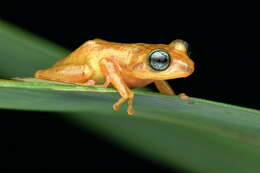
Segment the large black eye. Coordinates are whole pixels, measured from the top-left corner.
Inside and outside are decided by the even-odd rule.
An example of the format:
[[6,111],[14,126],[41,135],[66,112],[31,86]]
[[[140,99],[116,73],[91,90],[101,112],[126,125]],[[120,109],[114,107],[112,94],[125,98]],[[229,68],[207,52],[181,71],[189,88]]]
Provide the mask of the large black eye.
[[162,71],[168,68],[170,64],[170,56],[166,50],[156,49],[158,50],[155,50],[150,53],[148,59],[149,57],[149,63],[150,67],[157,71]]

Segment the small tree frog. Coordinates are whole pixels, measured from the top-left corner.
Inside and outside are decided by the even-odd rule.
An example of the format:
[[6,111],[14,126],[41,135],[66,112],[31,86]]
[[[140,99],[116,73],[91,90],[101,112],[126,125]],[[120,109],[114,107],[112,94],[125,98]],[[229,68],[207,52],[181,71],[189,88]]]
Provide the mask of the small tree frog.
[[128,106],[127,111],[130,116],[134,113],[133,104],[134,92],[129,88],[142,87],[154,82],[160,93],[167,94],[175,94],[173,90],[167,82],[166,80],[186,77],[193,73],[194,69],[194,62],[189,57],[187,53],[187,45],[185,41],[181,40],[175,40],[168,45],[164,44],[124,43],[120,43],[110,42],[99,39],[94,39],[86,42],[74,51],[64,58],[55,63],[52,67],[42,70],[38,70],[35,74],[35,78],[50,80],[86,86],[98,86],[107,87],[111,84],[117,89],[121,96],[121,97],[113,106],[113,110],[118,110],[123,103],[128,99]]

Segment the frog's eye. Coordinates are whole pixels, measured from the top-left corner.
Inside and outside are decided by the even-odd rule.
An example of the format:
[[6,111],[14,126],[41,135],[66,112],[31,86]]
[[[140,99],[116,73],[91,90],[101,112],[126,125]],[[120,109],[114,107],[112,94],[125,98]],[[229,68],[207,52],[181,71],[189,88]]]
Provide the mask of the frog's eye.
[[149,55],[148,60],[149,58],[149,64],[151,68],[157,71],[161,71],[165,70],[169,67],[170,63],[170,56],[166,50],[157,49],[157,50],[152,51]]

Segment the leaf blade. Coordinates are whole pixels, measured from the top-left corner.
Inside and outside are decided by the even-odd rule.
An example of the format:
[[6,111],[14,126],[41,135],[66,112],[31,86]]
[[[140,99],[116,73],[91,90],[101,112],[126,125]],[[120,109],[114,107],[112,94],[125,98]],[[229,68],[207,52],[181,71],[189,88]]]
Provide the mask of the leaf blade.
[[[67,85],[63,84],[36,81],[28,82],[0,80],[0,108],[5,109],[12,109],[36,111],[46,111],[63,112],[65,117],[76,120],[83,127],[87,129],[91,128],[99,132],[112,139],[116,142],[132,150],[140,153],[171,166],[176,164],[187,170],[202,172],[260,172],[260,167],[258,161],[260,158],[260,130],[259,126],[260,122],[260,111],[200,99],[192,98],[184,101],[175,96],[168,96],[145,91],[135,90],[136,96],[134,103],[136,110],[136,114],[131,117],[126,114],[124,105],[119,112],[112,111],[112,104],[117,100],[119,96],[114,89],[105,89]],[[0,21],[0,52],[1,62],[0,75],[7,78],[19,76],[32,76],[33,72],[42,67],[46,67],[59,58],[65,55],[67,51],[52,44],[42,40]]]

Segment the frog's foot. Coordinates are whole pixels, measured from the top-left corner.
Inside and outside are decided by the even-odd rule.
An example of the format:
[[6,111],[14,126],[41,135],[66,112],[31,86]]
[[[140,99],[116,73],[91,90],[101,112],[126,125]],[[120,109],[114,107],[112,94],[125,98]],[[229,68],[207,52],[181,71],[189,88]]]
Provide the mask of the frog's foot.
[[[133,115],[134,113],[133,102],[133,98],[128,98],[128,105],[127,112],[129,115]],[[116,111],[119,110],[121,106],[127,99],[122,97],[113,105],[113,109]]]
[[106,80],[104,84],[96,84],[96,81],[91,79],[92,80],[89,80],[84,83],[73,83],[73,84],[82,86],[93,87],[101,87],[106,88],[110,85],[110,81],[108,80]]
[[88,80],[85,84],[88,86],[94,86],[96,83],[96,81],[92,80]]
[[89,80],[83,83],[78,83],[74,82],[73,84],[83,86],[88,86],[86,87],[92,86],[96,86],[95,83],[96,85],[96,81],[94,80]]
[[185,100],[189,98],[189,96],[184,93],[181,93],[177,95],[181,98],[179,99]]

